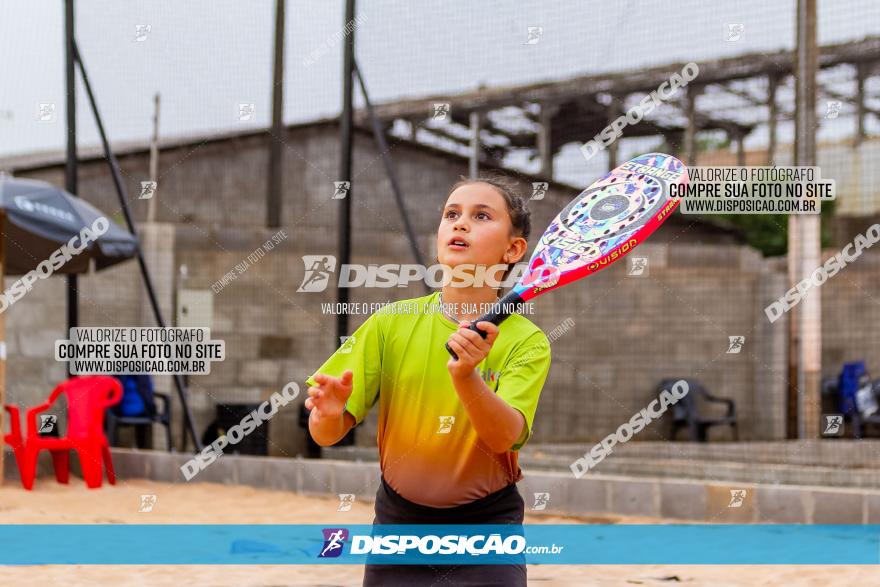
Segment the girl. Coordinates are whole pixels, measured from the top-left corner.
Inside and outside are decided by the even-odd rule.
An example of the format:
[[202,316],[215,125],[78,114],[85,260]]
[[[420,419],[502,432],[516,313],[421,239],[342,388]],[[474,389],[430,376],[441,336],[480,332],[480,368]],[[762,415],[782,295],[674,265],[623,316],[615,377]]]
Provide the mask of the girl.
[[[517,453],[529,438],[538,399],[550,367],[550,344],[542,331],[522,315],[513,314],[498,327],[485,321],[476,326],[488,334],[485,339],[467,327],[498,299],[499,291],[484,282],[466,283],[448,283],[438,293],[389,305],[366,320],[308,381],[309,430],[315,442],[325,447],[336,443],[379,401],[378,444],[382,478],[376,498],[374,524],[522,524],[525,506],[515,484],[522,479]],[[448,196],[437,234],[437,261],[452,268],[467,264],[472,275],[476,267],[497,267],[505,275],[488,274],[500,282],[525,253],[530,230],[530,215],[523,200],[505,178],[491,177],[456,182]],[[367,564],[363,585],[420,585],[425,584],[526,585],[526,565],[399,566]],[[459,359],[453,360],[443,346],[448,343]]]

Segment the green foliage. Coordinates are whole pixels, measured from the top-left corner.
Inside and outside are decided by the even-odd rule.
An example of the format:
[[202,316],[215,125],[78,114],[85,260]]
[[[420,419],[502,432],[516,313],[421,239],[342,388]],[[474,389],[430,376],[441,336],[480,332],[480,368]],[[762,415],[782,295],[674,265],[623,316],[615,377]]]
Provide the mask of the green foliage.
[[[697,216],[697,218],[719,221],[720,220],[742,231],[748,245],[753,247],[762,252],[763,256],[774,256],[786,254],[787,250],[788,214],[725,214],[723,215]],[[824,248],[831,245],[831,230],[834,213],[834,200],[821,203],[821,245]]]
[[740,230],[743,234],[748,245],[761,251],[764,256],[782,255],[786,253],[787,245],[787,215],[781,214],[752,214],[748,215],[732,214],[700,216],[698,218],[709,220],[720,220]]

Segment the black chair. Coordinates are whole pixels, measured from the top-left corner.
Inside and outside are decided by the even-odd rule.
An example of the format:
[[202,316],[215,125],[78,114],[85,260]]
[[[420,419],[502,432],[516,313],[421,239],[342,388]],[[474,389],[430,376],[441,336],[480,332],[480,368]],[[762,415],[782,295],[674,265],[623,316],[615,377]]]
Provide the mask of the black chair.
[[[734,441],[739,441],[735,402],[731,399],[714,397],[697,380],[684,378],[671,378],[662,380],[655,391],[658,395],[665,390],[671,390],[673,385],[678,381],[684,379],[688,385],[689,389],[688,393],[673,406],[673,425],[671,437],[675,441],[679,428],[687,428],[689,440],[695,442],[707,442],[707,430],[714,426],[731,426]],[[712,418],[701,416],[699,410],[699,403],[721,403],[727,406],[726,414],[719,418]]]
[[[135,426],[135,443],[138,448],[150,448],[151,440],[152,424],[157,423],[163,425],[165,429],[166,445],[169,452],[173,450],[171,431],[171,402],[168,393],[153,392],[154,404],[148,407],[147,413],[137,416],[119,416],[111,410],[107,410],[105,420],[106,435],[111,446],[116,446],[118,428],[128,426]],[[160,409],[157,403],[162,404]],[[162,400],[156,403],[155,400]]]

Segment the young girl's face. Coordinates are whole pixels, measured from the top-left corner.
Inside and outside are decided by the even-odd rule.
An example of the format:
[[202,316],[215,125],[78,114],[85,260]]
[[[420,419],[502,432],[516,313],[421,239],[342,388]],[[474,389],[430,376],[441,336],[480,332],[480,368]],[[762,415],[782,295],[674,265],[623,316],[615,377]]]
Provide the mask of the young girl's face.
[[504,197],[489,183],[473,183],[459,187],[450,194],[444,208],[437,239],[438,262],[453,267],[466,264],[490,266],[503,263],[515,263],[523,256],[526,246],[526,240],[513,234],[513,228]]

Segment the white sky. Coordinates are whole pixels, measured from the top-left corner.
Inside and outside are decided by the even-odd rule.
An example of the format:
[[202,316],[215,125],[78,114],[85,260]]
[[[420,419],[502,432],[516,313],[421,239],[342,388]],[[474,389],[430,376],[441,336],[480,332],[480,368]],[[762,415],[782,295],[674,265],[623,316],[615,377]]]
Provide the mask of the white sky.
[[[794,0],[722,2],[698,1],[499,1],[448,0],[440,4],[385,0],[358,1],[357,53],[374,102],[473,89],[480,85],[519,84],[678,61],[703,60],[755,51],[771,51],[794,46]],[[123,2],[116,0],[77,0],[77,36],[112,142],[148,138],[151,131],[152,97],[156,91],[162,94],[161,135],[171,136],[268,126],[270,119],[272,32],[275,0],[223,0]],[[33,0],[0,4],[0,156],[64,148],[63,0]],[[343,24],[343,0],[287,1],[285,121],[291,123],[338,114],[341,90],[341,45],[333,39]],[[834,43],[880,34],[880,3],[875,0],[819,0],[819,43]],[[95,145],[99,139],[82,91],[78,103],[79,145]],[[55,122],[36,121],[37,103],[56,103]],[[255,103],[253,121],[238,121],[238,103]],[[543,36],[537,45],[525,45],[528,26],[543,26]],[[745,27],[740,41],[726,41],[728,24],[741,22]],[[135,42],[136,25],[151,25],[146,41]],[[322,52],[312,65],[303,62],[312,51]]]

